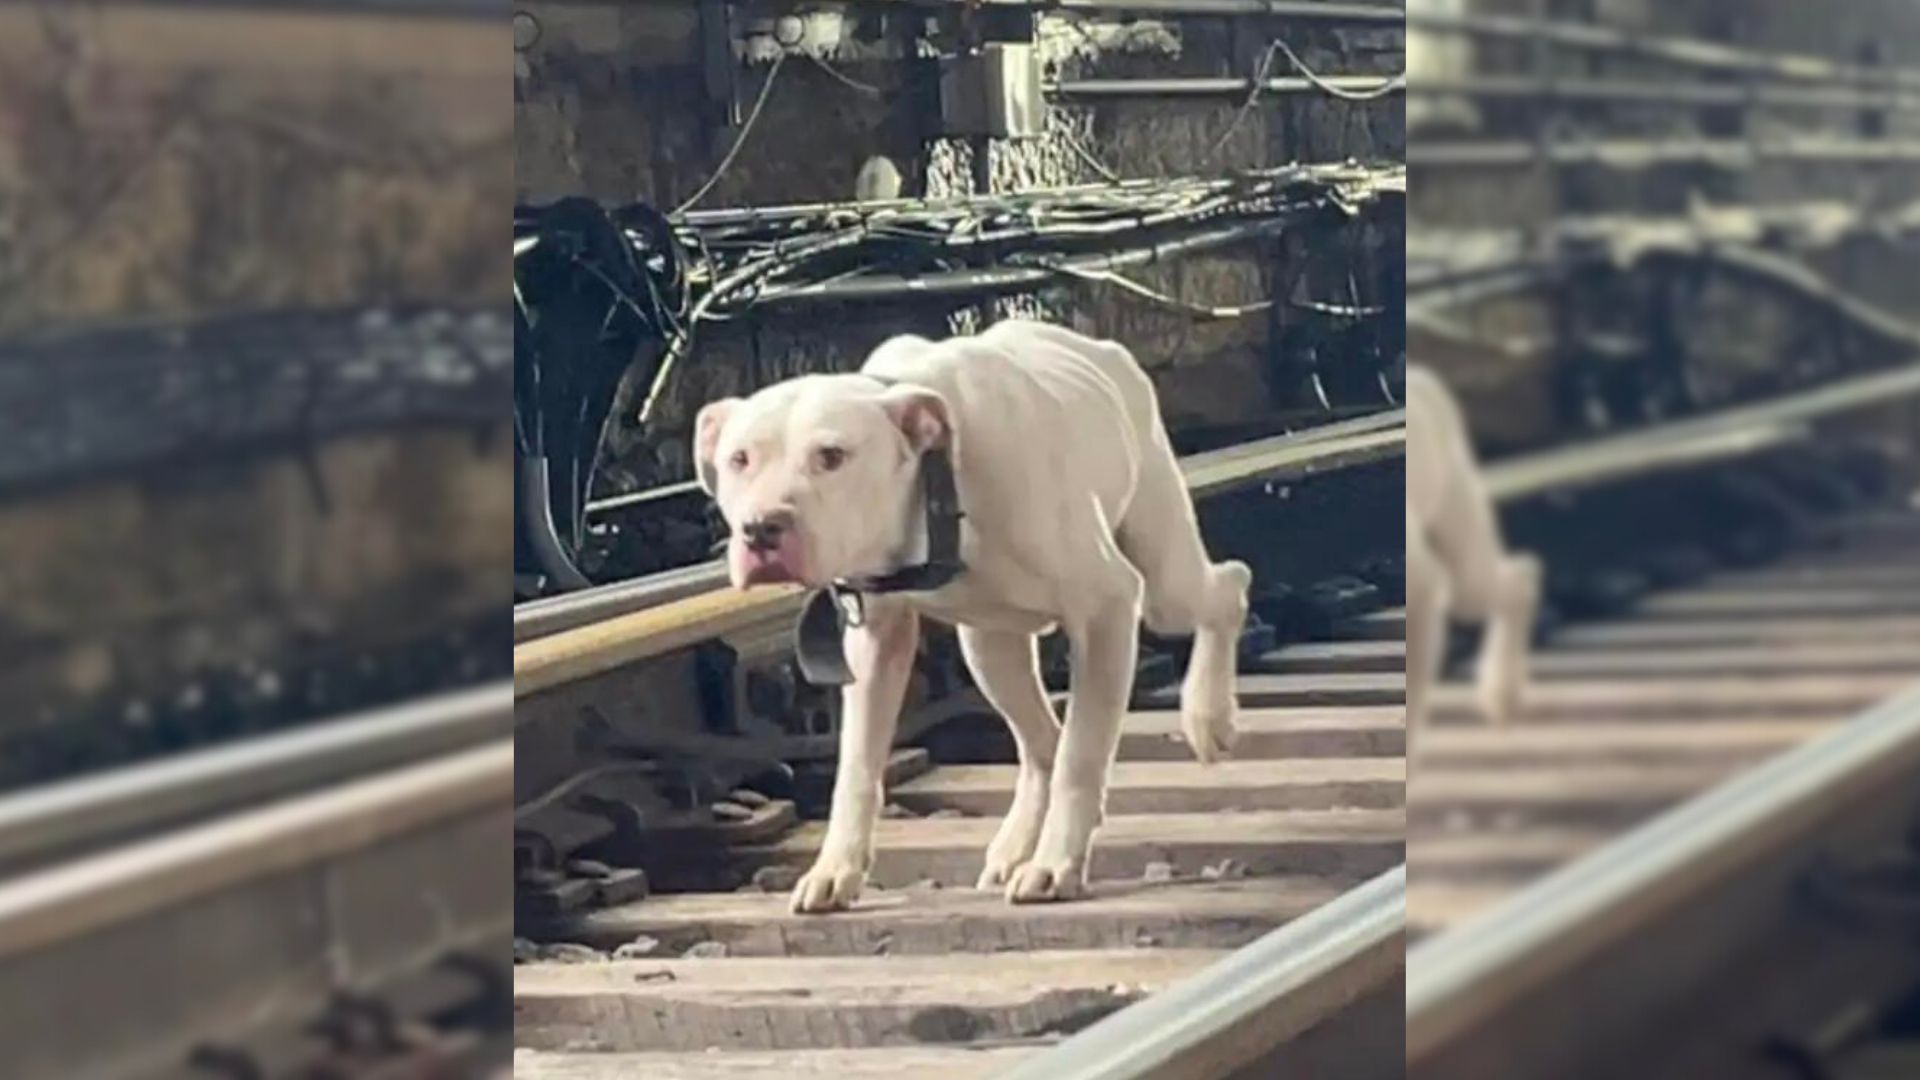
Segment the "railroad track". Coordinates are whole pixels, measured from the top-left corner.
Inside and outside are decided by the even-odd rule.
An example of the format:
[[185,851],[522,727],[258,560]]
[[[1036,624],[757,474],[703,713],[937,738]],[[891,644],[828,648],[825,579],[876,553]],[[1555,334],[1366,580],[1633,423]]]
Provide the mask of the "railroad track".
[[1773,757],[1832,732],[1920,677],[1920,514],[1875,514],[1837,523],[1832,549],[1800,551],[1766,568],[1723,570],[1692,586],[1651,594],[1627,617],[1573,625],[1550,638],[1537,654],[1528,716],[1507,730],[1491,730],[1469,717],[1467,686],[1447,683],[1436,696],[1435,726],[1415,774],[1409,844],[1415,869],[1407,914],[1415,935],[1442,931],[1498,905],[1532,879],[1592,851],[1657,814]]
[[[953,740],[897,751],[869,890],[851,913],[805,917],[789,913],[787,889],[817,853],[825,823],[795,822],[789,804],[758,805],[730,845],[712,828],[677,838],[662,830],[597,845],[594,857],[644,869],[654,895],[523,920],[515,988],[516,1076],[710,1078],[769,1074],[936,1078],[1100,1075],[1271,1075],[1271,1069],[1342,1059],[1347,1077],[1399,1076],[1401,1048],[1380,1033],[1399,1028],[1405,802],[1403,621],[1389,613],[1348,611],[1318,639],[1242,648],[1240,740],[1231,761],[1203,768],[1182,745],[1172,687],[1140,689],[1126,721],[1086,901],[1010,906],[999,893],[974,891],[980,855],[1013,794],[1014,766],[983,754],[949,753]],[[1198,491],[1301,475],[1398,453],[1393,417],[1188,460],[1188,478]],[[643,609],[580,627],[550,604],[546,615],[571,627],[531,645],[584,634],[594,656],[558,647],[517,655],[565,665],[566,678],[538,684],[567,694],[599,656],[657,655],[599,632],[622,621],[668,636],[675,621]],[[1128,1007],[1158,1010],[1154,1048],[1137,1046],[1138,1015]],[[1118,1027],[1098,1021],[1124,1009],[1131,1021]],[[676,604],[711,605],[700,595]]]
[[[1408,955],[1408,1077],[1441,1080],[1499,1074],[1525,1080],[1745,1080],[1891,1080],[1920,1074],[1914,927],[1920,924],[1920,648],[1920,515],[1909,510],[1843,522],[1838,547],[1796,553],[1767,568],[1726,573],[1696,588],[1655,596],[1636,617],[1578,628],[1544,653],[1548,710],[1521,744],[1488,752],[1512,770],[1502,792],[1465,787],[1470,768],[1459,742],[1421,767],[1415,798],[1466,803],[1484,828],[1489,815],[1512,815],[1509,826],[1476,835],[1448,829],[1444,809],[1414,817],[1409,919],[1437,932]],[[1581,682],[1596,665],[1635,685]]]
[[1403,645],[1363,622],[1360,636],[1281,647],[1256,658],[1241,678],[1242,734],[1233,759],[1208,769],[1186,755],[1173,707],[1130,712],[1093,866],[1095,897],[1080,903],[1018,907],[972,887],[981,853],[1013,794],[1012,765],[930,764],[924,754],[903,753],[888,797],[895,817],[880,824],[871,890],[852,913],[822,917],[789,914],[785,889],[815,858],[825,823],[810,821],[769,842],[690,852],[687,861],[647,866],[660,895],[553,922],[536,932],[606,954],[604,963],[522,963],[516,973],[517,1076],[743,1077],[777,1059],[801,1075],[988,1077],[1098,1018],[1205,969],[1238,948],[1401,864],[1404,817]]
[[511,690],[499,683],[23,792],[0,801],[0,1032],[9,1078],[166,1077],[181,1080],[322,1075],[350,1078],[484,1075],[509,1059],[508,909],[498,900],[513,767]]
[[[1463,687],[1445,686],[1413,770],[1408,910],[1407,1077],[1444,1080],[1496,1075],[1523,1080],[1882,1080],[1919,1075],[1914,884],[1920,877],[1920,527],[1920,506],[1902,491],[1876,502],[1857,498],[1870,484],[1812,514],[1789,508],[1776,553],[1736,536],[1751,523],[1716,517],[1717,537],[1637,517],[1626,534],[1602,530],[1601,547],[1642,534],[1646,552],[1613,553],[1615,566],[1657,567],[1661,544],[1690,544],[1692,559],[1664,559],[1671,582],[1638,595],[1614,614],[1555,627],[1536,654],[1534,696],[1525,718],[1504,731],[1462,721]],[[1668,473],[1777,482],[1813,476],[1847,488],[1820,431],[1844,445],[1855,428],[1820,429],[1832,417],[1914,394],[1916,365],[1906,366],[1651,430],[1493,467],[1489,486],[1505,500]],[[1716,540],[1731,562],[1698,559]]]

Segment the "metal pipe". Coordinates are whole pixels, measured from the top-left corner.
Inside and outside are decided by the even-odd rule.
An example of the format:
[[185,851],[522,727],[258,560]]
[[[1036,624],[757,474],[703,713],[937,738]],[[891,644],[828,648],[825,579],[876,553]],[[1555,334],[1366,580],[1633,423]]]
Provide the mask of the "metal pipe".
[[698,493],[701,489],[697,481],[690,480],[588,502],[584,510],[589,516]]
[[[1247,97],[1254,89],[1254,79],[1227,77],[1195,77],[1191,78],[1089,79],[1064,80],[1046,87],[1047,92],[1053,96],[1069,99],[1156,97]],[[1343,91],[1366,93],[1385,89],[1392,93],[1405,93],[1404,79],[1392,85],[1393,76],[1358,75],[1323,76],[1319,82]],[[1304,77],[1267,78],[1259,87],[1259,93],[1269,95],[1290,95],[1321,92],[1321,88]]]

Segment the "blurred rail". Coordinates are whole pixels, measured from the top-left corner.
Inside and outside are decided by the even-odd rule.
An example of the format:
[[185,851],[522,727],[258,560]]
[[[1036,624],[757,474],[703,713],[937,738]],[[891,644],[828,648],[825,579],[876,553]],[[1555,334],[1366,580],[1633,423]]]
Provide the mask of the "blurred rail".
[[[318,1068],[339,1076],[382,1075],[403,1066],[473,1072],[505,1061],[508,911],[502,902],[513,766],[509,688],[498,685],[298,732],[0,800],[0,833],[20,874],[0,882],[0,1028],[11,1078],[277,1075]],[[84,1024],[70,1010],[89,1001]]]
[[[1813,1032],[1851,1012],[1856,1032],[1873,1026],[1859,1011],[1878,994],[1898,994],[1911,978],[1912,881],[1920,856],[1912,846],[1920,813],[1920,682],[1857,718],[1668,812],[1417,948],[1408,958],[1406,993],[1408,1077],[1509,1077],[1694,1076],[1758,1075],[1771,1038],[1787,1037],[1776,1066],[1785,1069],[1795,1049],[1818,1061],[1821,1049],[1839,1059],[1843,1045],[1820,1045]],[[1735,1042],[1712,1004],[1722,994],[1750,1013]],[[1749,995],[1789,971],[1813,993]],[[1834,960],[1844,954],[1851,966],[1836,984]],[[1800,964],[1769,969],[1756,960],[1780,963],[1784,952]],[[1703,1049],[1699,1043],[1715,1037],[1734,1045]],[[1808,938],[1824,956],[1807,956]]]

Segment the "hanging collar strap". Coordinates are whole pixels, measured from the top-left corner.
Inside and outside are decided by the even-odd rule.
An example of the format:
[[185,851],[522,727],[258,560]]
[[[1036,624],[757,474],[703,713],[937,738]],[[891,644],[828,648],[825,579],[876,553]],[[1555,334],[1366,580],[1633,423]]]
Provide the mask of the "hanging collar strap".
[[[883,574],[848,576],[813,594],[802,613],[796,632],[796,652],[803,675],[815,685],[846,685],[854,680],[841,651],[844,628],[860,625],[864,618],[864,594],[931,591],[946,585],[966,569],[960,557],[960,527],[965,515],[960,505],[950,451],[940,447],[922,452],[918,473],[927,540],[926,561],[896,568]],[[896,385],[896,380],[870,375],[884,386]]]

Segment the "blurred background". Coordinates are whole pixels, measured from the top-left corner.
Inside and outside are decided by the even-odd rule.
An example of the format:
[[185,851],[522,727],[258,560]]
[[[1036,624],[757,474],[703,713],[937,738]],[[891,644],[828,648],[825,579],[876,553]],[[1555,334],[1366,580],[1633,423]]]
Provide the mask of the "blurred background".
[[[1510,546],[1542,557],[1548,580],[1527,710],[1511,728],[1490,731],[1473,716],[1466,685],[1449,685],[1410,782],[1409,865],[1408,1076],[1437,1077],[1884,1077],[1920,1075],[1913,937],[1920,758],[1920,503],[1915,500],[1920,408],[1920,9],[1908,3],[1416,0],[1408,5],[1410,214],[1408,330],[1412,362],[1437,370],[1464,404]],[[1469,681],[1471,630],[1462,628],[1453,678]]]
[[0,703],[0,1071],[10,1076],[285,1075],[317,1063],[449,1060],[499,1017],[489,964],[505,956],[505,801],[512,751],[497,740],[510,714],[505,582],[510,549],[508,270],[497,239],[511,194],[510,45],[504,10],[482,2],[178,3],[0,2]]

